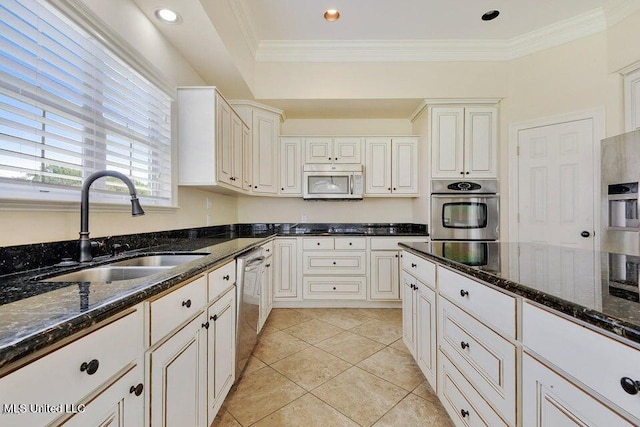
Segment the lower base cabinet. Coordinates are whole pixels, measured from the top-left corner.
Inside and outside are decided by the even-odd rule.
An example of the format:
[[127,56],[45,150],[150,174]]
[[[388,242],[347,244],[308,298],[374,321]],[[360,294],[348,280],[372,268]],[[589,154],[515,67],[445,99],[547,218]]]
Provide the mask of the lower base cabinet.
[[207,383],[206,379],[207,359],[207,334],[205,313],[202,313],[179,330],[157,348],[148,353],[147,360],[147,365],[150,369],[149,393],[150,405],[150,426],[207,427],[207,406],[206,401]]
[[236,301],[235,288],[231,288],[225,295],[209,307],[207,315],[209,326],[207,330],[208,357],[207,370],[208,394],[208,426],[212,423],[216,415],[235,380],[235,360],[236,314]]
[[59,424],[54,425],[62,425],[70,427],[100,426],[119,427],[140,426],[144,425],[144,371],[141,366],[133,365],[104,390],[91,397],[82,403],[70,408],[74,413],[72,417]]
[[523,425],[545,427],[574,426],[630,426],[634,425],[569,381],[525,353],[523,359]]

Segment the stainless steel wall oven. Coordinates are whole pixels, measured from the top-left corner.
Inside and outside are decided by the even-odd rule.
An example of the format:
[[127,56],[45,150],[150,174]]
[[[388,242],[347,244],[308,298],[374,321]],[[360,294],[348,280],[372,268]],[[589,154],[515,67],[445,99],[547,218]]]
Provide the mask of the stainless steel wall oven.
[[497,180],[458,181],[450,180],[433,180],[432,184],[431,203],[431,240],[497,241],[499,237],[499,197],[497,193]]

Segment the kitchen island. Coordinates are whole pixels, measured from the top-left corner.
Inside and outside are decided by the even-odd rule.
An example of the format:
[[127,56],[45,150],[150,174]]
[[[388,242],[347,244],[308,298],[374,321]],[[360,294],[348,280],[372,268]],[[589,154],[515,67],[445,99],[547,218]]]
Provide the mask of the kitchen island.
[[633,258],[626,258],[621,263],[617,255],[535,244],[467,242],[437,242],[428,244],[403,242],[403,339],[455,423],[464,426],[473,419],[489,425],[563,425],[567,423],[590,425],[639,425],[640,405],[637,399],[640,356],[637,284],[637,275],[633,275]]

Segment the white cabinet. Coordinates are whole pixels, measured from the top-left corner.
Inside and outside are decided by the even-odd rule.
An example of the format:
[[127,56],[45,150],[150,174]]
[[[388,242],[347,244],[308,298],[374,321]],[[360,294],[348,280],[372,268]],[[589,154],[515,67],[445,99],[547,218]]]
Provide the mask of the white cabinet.
[[242,189],[246,192],[251,192],[253,188],[252,184],[253,174],[253,145],[251,132],[249,128],[246,124],[243,124],[243,160],[242,171],[243,169],[242,178]]
[[299,280],[298,275],[298,256],[297,239],[293,238],[278,238],[275,242],[275,248],[273,278],[273,294],[274,300],[285,300],[298,299],[301,295],[298,294],[298,284]]
[[178,89],[178,139],[179,161],[178,181],[179,185],[190,185],[214,189],[241,190],[243,181],[243,128],[246,126],[215,87],[183,87]]
[[362,138],[352,137],[312,137],[305,140],[305,163],[316,163],[357,164],[361,164],[362,142]]
[[365,144],[365,167],[366,195],[387,195],[391,194],[404,195],[418,195],[418,161],[417,138],[409,137],[398,137],[384,138],[367,138]]
[[280,121],[279,115],[265,111],[253,110],[252,127],[253,153],[253,174],[252,181],[254,193],[278,194],[278,189],[279,167],[278,144]]
[[625,131],[632,131],[640,129],[640,69],[638,69],[624,76],[625,123]]
[[[143,315],[140,306],[123,316],[104,324],[98,329],[71,342],[60,348],[1,378],[0,383],[0,401],[2,405],[2,426],[45,425],[57,418],[60,422],[70,415],[57,412],[44,410],[30,410],[28,405],[68,405],[63,408],[77,408],[78,404],[90,404],[88,397],[111,391],[92,408],[91,414],[95,414],[94,408],[109,409],[120,405],[124,398],[131,406],[131,412],[123,415],[138,420],[140,400],[144,400],[144,395],[129,400],[128,393],[122,393],[122,383],[116,384],[119,377],[127,376],[128,388],[143,383],[143,377],[138,367],[142,365],[143,345]],[[78,422],[83,420],[82,414],[77,414]],[[134,370],[135,374],[127,375]],[[20,405],[26,405],[22,410]]]
[[226,396],[234,383],[235,375],[236,304],[235,288],[232,288],[218,300],[210,306],[207,312],[207,344],[208,348],[207,361],[207,376],[208,426],[212,423]]
[[72,414],[70,418],[57,421],[54,425],[63,425],[67,427],[103,426],[118,427],[140,426],[144,425],[144,369],[140,366],[135,366],[116,380],[94,398],[88,399],[87,403],[82,403],[82,411],[79,411],[80,406],[70,407],[71,412],[78,411]]
[[147,365],[150,370],[149,376],[150,380],[149,388],[150,400],[150,426],[167,426],[204,427],[208,426],[207,415],[207,342],[206,315],[202,313],[171,336],[158,347],[147,354]]
[[388,251],[371,251],[370,260],[370,281],[371,285],[370,292],[370,298],[373,300],[397,300],[400,298],[399,291],[399,261],[398,263],[399,253],[398,249]]
[[416,308],[417,301],[416,297],[417,285],[417,280],[411,275],[404,271],[401,273],[402,283],[402,319],[403,341],[415,359],[416,356],[416,343],[417,329],[416,325],[417,307]]
[[636,424],[626,419],[587,393],[582,389],[525,353],[523,357],[522,378],[523,397],[522,402],[523,426],[551,427],[564,426],[631,426]]
[[303,144],[301,138],[287,137],[280,138],[280,194],[299,196],[302,194],[302,158]]
[[432,178],[495,178],[497,174],[497,108],[490,106],[480,107],[431,107],[431,120]]
[[258,320],[258,332],[261,330],[269,315],[273,307],[273,272],[274,268],[273,264],[274,256],[273,258],[274,245],[272,241],[262,246],[266,258],[265,263],[265,267],[262,272],[260,291],[259,322]]
[[391,194],[404,196],[413,195],[418,196],[418,140],[414,137],[400,137],[386,138],[375,137],[366,139],[365,144],[365,194],[370,196]]

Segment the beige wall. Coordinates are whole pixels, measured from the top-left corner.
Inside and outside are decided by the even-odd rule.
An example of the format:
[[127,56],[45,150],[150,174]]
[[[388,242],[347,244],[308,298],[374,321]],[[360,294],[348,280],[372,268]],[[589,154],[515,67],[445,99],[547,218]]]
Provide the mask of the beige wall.
[[[164,210],[147,208],[145,217],[132,218],[128,207],[123,210],[105,209],[94,205],[89,218],[91,235],[97,237],[102,236],[174,229],[219,224],[235,223],[237,219],[237,197],[224,196],[187,188],[180,188],[176,202],[180,208]],[[173,86],[184,85],[200,85],[204,83],[200,77],[173,47],[163,37],[131,0],[84,0],[84,3],[129,42],[161,71],[168,83]],[[78,237],[79,227],[79,204],[72,206],[30,206],[0,203],[0,246],[74,239]],[[211,208],[207,210],[206,197],[211,199]]]
[[412,135],[413,130],[411,122],[407,119],[345,119],[341,120],[317,119],[289,119],[284,122],[281,127],[281,135],[340,135],[344,136],[351,135],[359,136],[392,135],[396,136],[405,135]]

